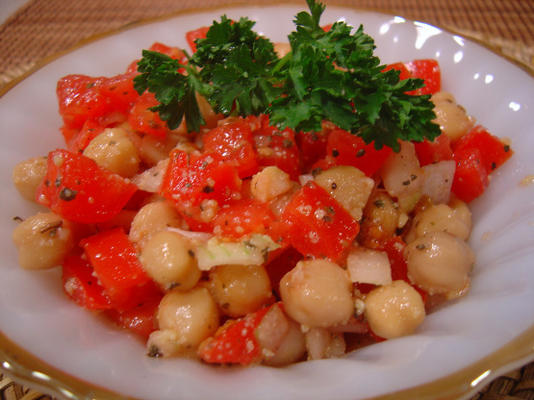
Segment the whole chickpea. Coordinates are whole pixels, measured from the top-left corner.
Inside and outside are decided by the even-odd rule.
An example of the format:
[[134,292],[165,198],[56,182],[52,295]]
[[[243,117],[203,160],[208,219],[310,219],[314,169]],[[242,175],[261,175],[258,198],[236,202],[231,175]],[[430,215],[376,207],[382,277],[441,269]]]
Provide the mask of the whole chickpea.
[[196,288],[186,292],[174,289],[166,293],[159,305],[156,316],[159,329],[163,331],[168,330],[176,332],[178,342],[175,347],[177,352],[182,352],[187,353],[193,350],[205,339],[213,334],[219,326],[219,316],[217,307],[210,294],[206,288]]
[[466,133],[474,124],[473,119],[467,115],[466,110],[461,106],[457,104],[453,95],[446,92],[440,92],[433,94],[431,100],[435,105],[434,111],[436,115],[434,122],[440,126],[442,132],[444,133],[453,141],[457,140]]
[[280,283],[280,294],[288,315],[296,321],[310,327],[328,327],[346,322],[354,312],[354,304],[352,296],[352,285],[345,270],[336,264],[327,260],[317,259],[315,260],[301,261],[283,277]]
[[12,179],[15,186],[19,193],[26,199],[30,201],[35,201],[36,192],[38,187],[43,180],[47,171],[47,157],[35,157],[19,163],[14,167],[12,174]]
[[194,287],[200,279],[201,273],[197,266],[196,260],[192,245],[189,240],[178,233],[169,231],[160,231],[152,236],[146,243],[141,252],[140,260],[146,273],[165,290],[176,287],[177,289],[186,291]]
[[73,232],[69,222],[63,219],[59,216],[51,212],[40,213],[28,218],[19,224],[13,232],[12,238],[17,248],[19,257],[19,265],[25,269],[46,269],[61,265],[64,258],[67,254],[74,246]]
[[373,332],[379,336],[388,339],[407,335],[413,333],[418,326],[422,323],[425,317],[425,307],[420,294],[410,285],[406,281],[398,280],[387,285],[381,286],[372,290],[367,296],[365,300],[365,316]]
[[262,265],[219,265],[212,269],[209,274],[209,286],[210,292],[224,314],[233,317],[243,316],[256,310],[271,300],[272,296],[272,291],[269,276]]
[[474,254],[466,242],[448,233],[439,231],[428,233],[416,239],[407,246],[404,253],[407,262],[408,276],[414,283],[431,294],[440,294],[461,295],[469,283],[469,273],[475,260]]
[[118,127],[116,128],[107,128],[90,142],[83,152],[84,155],[94,160],[98,165],[124,177],[129,178],[136,174],[139,168],[140,159],[136,149],[126,130],[122,128]]
[[471,214],[467,207],[452,208],[444,204],[437,204],[429,207],[415,216],[412,222],[411,228],[405,239],[408,244],[417,238],[425,235],[430,232],[442,231],[447,232],[464,240],[468,240],[471,230]]
[[182,219],[173,206],[168,202],[164,200],[159,200],[147,204],[141,208],[135,216],[131,224],[129,235],[129,239],[140,247],[142,248],[148,239],[154,234],[169,227],[181,227],[183,223]]

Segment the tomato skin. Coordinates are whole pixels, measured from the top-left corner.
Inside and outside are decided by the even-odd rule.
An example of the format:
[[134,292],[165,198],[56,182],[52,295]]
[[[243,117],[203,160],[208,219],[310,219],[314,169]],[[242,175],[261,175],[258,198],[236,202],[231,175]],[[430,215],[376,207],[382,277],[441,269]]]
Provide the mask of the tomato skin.
[[425,86],[416,90],[418,95],[431,95],[440,91],[441,89],[441,74],[439,65],[437,61],[433,59],[419,59],[406,63],[406,66],[412,77],[422,79],[425,81]]
[[266,264],[265,268],[270,278],[271,286],[275,292],[279,293],[279,285],[280,281],[285,274],[295,267],[298,262],[303,259],[303,255],[292,247],[286,247],[279,252],[278,255]]
[[142,338],[146,340],[153,331],[156,330],[156,313],[163,294],[155,293],[153,297],[147,297],[131,308],[123,311],[113,310],[106,311],[106,315],[118,325],[138,335]]
[[400,62],[396,62],[398,63],[393,63],[386,66],[381,72],[385,72],[393,69],[399,71],[399,80],[404,80],[412,77],[412,75],[404,63]]
[[327,150],[326,148],[329,132],[324,130],[321,132],[299,132],[296,134],[296,138],[300,152],[302,167],[302,171],[305,173],[309,171],[313,164],[326,156]]
[[84,123],[88,119],[96,119],[112,111],[113,107],[110,100],[103,95],[98,88],[99,78],[95,78],[83,75],[67,75],[59,80],[56,89],[59,105],[59,111],[63,119],[65,126],[72,128],[81,129]]
[[375,149],[374,142],[365,145],[363,139],[344,130],[336,129],[329,134],[327,145],[327,158],[333,165],[348,165],[358,168],[368,176],[373,176],[382,166],[393,151],[390,147],[384,146],[379,150]]
[[211,130],[202,137],[205,152],[220,154],[223,160],[231,161],[236,163],[239,177],[242,178],[249,177],[258,172],[258,164],[254,147],[250,125],[243,121],[239,121],[217,127]]
[[408,94],[417,95],[431,95],[440,91],[441,89],[441,74],[439,65],[437,61],[433,59],[418,59],[405,63],[399,62],[387,65],[382,72],[393,69],[400,71],[399,79],[402,80],[410,78],[417,78],[425,80],[424,87],[408,92]]
[[105,129],[101,124],[93,120],[89,119],[90,120],[86,120],[81,130],[75,134],[66,142],[68,150],[74,153],[81,153],[89,144],[89,143]]
[[490,173],[494,170],[499,167],[511,157],[513,153],[510,147],[502,142],[498,137],[493,135],[485,128],[479,125],[477,125],[471,129],[468,133],[459,138],[453,145],[454,151],[462,151],[475,148],[479,150],[484,168]]
[[123,207],[137,190],[136,186],[118,175],[99,167],[92,159],[79,154],[60,149],[49,153],[47,163],[47,173],[44,180],[38,188],[35,201],[49,208],[54,212],[71,221],[89,224],[107,221],[120,212]]
[[453,157],[456,163],[456,169],[451,190],[458,198],[467,203],[480,196],[485,190],[489,183],[488,172],[485,168],[480,150],[476,148],[462,148],[454,150]]
[[128,122],[134,130],[162,139],[165,138],[169,130],[165,121],[161,120],[157,112],[148,109],[158,105],[159,103],[156,99],[154,93],[146,92],[139,96],[130,111],[128,118]]
[[214,336],[207,339],[199,346],[198,354],[203,361],[208,363],[249,365],[256,362],[259,362],[262,356],[261,351],[261,346],[256,338],[255,331],[270,308],[278,304],[266,307],[244,317],[236,320],[229,320],[221,327],[217,331]]
[[83,75],[68,75],[60,79],[58,82],[56,90],[59,106],[59,111],[67,128],[81,129],[84,123],[89,119],[97,121],[101,119],[105,119],[109,114],[117,113],[126,114],[133,103],[137,99],[138,95],[133,86],[133,79],[136,73],[128,73],[109,77],[91,77]]
[[268,119],[263,119],[261,127],[253,132],[253,136],[259,166],[276,166],[288,174],[292,180],[297,180],[301,170],[300,161],[300,152],[296,142],[294,131],[288,128],[281,131],[277,128],[269,125]]
[[104,289],[99,283],[97,278],[93,274],[93,269],[89,262],[81,256],[81,254],[76,252],[67,256],[64,261],[62,267],[62,274],[63,288],[66,294],[77,304],[82,307],[92,310],[106,310],[111,308],[111,303],[109,297],[105,294]]
[[423,166],[439,162],[453,159],[453,152],[451,146],[450,138],[445,134],[439,134],[432,142],[426,139],[422,142],[415,142],[414,144],[416,153],[421,166]]
[[197,47],[196,46],[196,40],[206,38],[209,27],[205,26],[204,26],[197,29],[190,31],[189,30],[186,34],[186,39],[193,53],[196,52]]
[[136,250],[126,234],[121,228],[115,228],[83,239],[80,244],[106,294],[110,299],[113,308],[119,310],[126,310],[130,309],[147,298],[152,297],[159,292],[150,278],[143,269],[138,259]]
[[273,214],[268,205],[252,199],[241,199],[233,202],[221,208],[217,215],[213,221],[214,233],[223,237],[236,238],[236,239],[248,234],[255,233],[265,234],[275,219]]
[[322,188],[312,181],[308,183],[296,192],[282,213],[280,220],[286,225],[286,240],[304,256],[327,257],[335,261],[341,257],[346,249],[352,244],[359,231],[359,225],[341,205]]
[[189,154],[177,149],[170,152],[169,163],[162,182],[160,193],[174,204],[179,212],[185,217],[191,228],[205,231],[209,229],[209,224],[202,223],[200,205],[205,200],[215,200],[219,207],[241,196],[241,182],[234,164],[225,161],[218,155],[214,153],[193,153]]

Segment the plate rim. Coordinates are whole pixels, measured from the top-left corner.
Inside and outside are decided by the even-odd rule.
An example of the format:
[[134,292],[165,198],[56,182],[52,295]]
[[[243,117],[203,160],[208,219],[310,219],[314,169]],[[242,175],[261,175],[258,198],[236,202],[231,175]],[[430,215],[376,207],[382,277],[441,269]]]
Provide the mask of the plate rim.
[[[369,398],[366,400],[406,400],[416,398],[422,400],[434,398],[436,392],[444,399],[465,399],[499,376],[534,360],[534,323],[506,344],[484,357],[455,372],[432,381],[397,391]],[[0,329],[0,371],[16,381],[63,398],[71,399],[94,398],[109,400],[120,398],[133,399],[137,398],[122,395],[112,390],[84,380],[49,364],[13,341]],[[36,61],[29,69],[0,88],[0,98],[23,81],[50,63],[89,44],[141,26],[164,21],[177,17],[205,12],[214,12],[242,7],[272,7],[280,5],[302,6],[302,2],[294,0],[274,0],[267,5],[245,0],[233,0],[227,3],[213,7],[207,6],[190,8],[170,12],[160,16],[141,19],[104,32],[97,33],[81,40],[72,46]],[[534,67],[506,54],[496,46],[453,28],[428,23],[421,20],[402,17],[409,23],[420,22],[437,28],[447,34],[458,36],[482,47],[526,72],[530,77],[534,79]],[[388,16],[401,16],[397,13],[383,8],[360,7],[344,4],[342,0],[323,0],[324,4],[355,11],[379,13]]]

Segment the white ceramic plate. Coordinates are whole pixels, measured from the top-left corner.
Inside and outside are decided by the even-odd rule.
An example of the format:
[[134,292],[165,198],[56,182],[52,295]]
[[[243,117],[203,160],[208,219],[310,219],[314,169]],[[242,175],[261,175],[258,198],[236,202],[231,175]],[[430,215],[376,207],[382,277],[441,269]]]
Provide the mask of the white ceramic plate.
[[[90,43],[44,66],[18,84],[0,98],[0,156],[2,184],[1,233],[0,328],[3,335],[2,362],[6,371],[44,386],[54,387],[65,395],[77,390],[78,379],[88,382],[90,388],[79,391],[89,397],[98,392],[92,385],[129,397],[167,399],[261,399],[265,398],[320,399],[352,399],[379,396],[436,381],[459,371],[468,371],[457,393],[480,389],[476,384],[497,373],[532,359],[532,348],[495,359],[495,352],[531,328],[534,321],[534,269],[532,263],[534,244],[534,185],[520,186],[521,180],[534,172],[534,158],[530,152],[534,147],[534,81],[529,74],[477,44],[431,26],[388,15],[329,6],[322,20],[325,24],[342,18],[354,26],[364,23],[365,31],[376,38],[378,54],[384,63],[431,57],[439,60],[443,74],[443,88],[453,93],[469,112],[496,135],[511,138],[515,156],[494,175],[489,189],[484,197],[472,203],[475,223],[471,244],[478,256],[471,291],[467,297],[429,316],[416,335],[374,345],[341,359],[302,363],[281,369],[258,367],[243,369],[221,369],[182,359],[155,360],[146,357],[143,344],[131,336],[108,325],[68,300],[62,292],[59,271],[30,272],[19,269],[11,239],[14,215],[25,217],[34,213],[37,207],[19,198],[10,181],[11,168],[20,160],[43,154],[62,144],[55,92],[56,80],[67,74],[111,75],[123,72],[130,62],[155,41],[185,47],[184,32],[210,23],[225,11],[232,18],[247,16],[258,21],[256,29],[276,41],[283,41],[293,27],[292,18],[302,8],[291,5],[279,5],[270,7],[244,7],[185,14],[163,21],[138,26]],[[20,353],[21,347],[47,364],[33,367]],[[443,388],[427,386],[430,399]],[[482,358],[487,360],[493,371],[486,371]]]

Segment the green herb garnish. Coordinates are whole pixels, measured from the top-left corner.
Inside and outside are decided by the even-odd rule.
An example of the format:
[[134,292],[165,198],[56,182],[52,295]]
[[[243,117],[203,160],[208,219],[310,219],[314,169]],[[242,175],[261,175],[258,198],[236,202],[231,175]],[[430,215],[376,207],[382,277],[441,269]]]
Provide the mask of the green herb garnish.
[[[310,12],[301,12],[295,17],[296,30],[289,35],[291,50],[284,58],[278,58],[270,41],[253,31],[254,22],[244,17],[234,23],[224,15],[219,22],[214,21],[205,38],[197,41],[197,51],[193,56],[186,55],[189,61],[186,66],[160,53],[143,51],[143,58],[138,65],[139,74],[134,80],[135,88],[140,94],[147,90],[154,93],[160,104],[153,108],[172,130],[180,124],[185,115],[188,131],[197,131],[203,123],[196,98],[196,93],[205,97],[216,112],[226,115],[250,115],[269,114],[271,124],[283,129],[289,127],[297,131],[320,131],[322,122],[327,119],[339,127],[362,137],[366,143],[374,142],[377,148],[387,145],[398,151],[398,140],[421,141],[426,138],[431,140],[440,134],[439,126],[432,122],[435,117],[429,95],[416,96],[405,93],[424,86],[421,79],[399,80],[399,72],[394,70],[383,72],[384,67],[373,53],[375,48],[374,40],[363,32],[362,26],[355,30],[344,22],[335,22],[327,33],[320,27],[320,19],[325,7],[314,0],[307,0]],[[187,70],[185,75],[178,72],[179,67]]]

